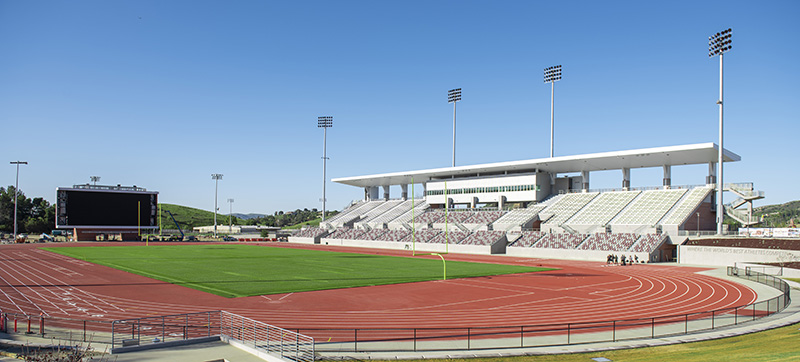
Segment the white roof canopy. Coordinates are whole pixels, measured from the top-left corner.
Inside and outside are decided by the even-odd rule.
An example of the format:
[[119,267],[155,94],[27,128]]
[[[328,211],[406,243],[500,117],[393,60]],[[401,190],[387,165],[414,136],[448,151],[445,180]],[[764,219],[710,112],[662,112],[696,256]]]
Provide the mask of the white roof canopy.
[[[439,179],[486,176],[505,174],[533,172],[537,170],[549,173],[569,173],[587,171],[596,171],[629,168],[639,168],[716,163],[718,155],[718,146],[714,143],[697,144],[589,154],[483,164],[380,174],[332,179],[333,182],[360,187],[409,184],[413,182],[418,183]],[[734,162],[742,160],[740,156],[725,149],[723,152],[724,162]]]

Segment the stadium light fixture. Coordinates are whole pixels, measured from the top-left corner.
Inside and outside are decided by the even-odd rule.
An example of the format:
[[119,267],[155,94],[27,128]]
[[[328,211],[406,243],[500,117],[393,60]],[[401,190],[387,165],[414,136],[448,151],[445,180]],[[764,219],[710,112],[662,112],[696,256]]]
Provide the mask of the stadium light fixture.
[[323,193],[321,201],[322,201],[322,216],[321,220],[323,223],[326,219],[326,161],[327,163],[326,147],[327,129],[332,127],[333,117],[331,116],[318,116],[318,128],[323,128],[324,133],[323,142],[323,157],[322,155],[323,163]]
[[232,204],[234,201],[234,199],[232,198],[228,198],[227,201],[229,204],[229,233],[232,233]]
[[554,157],[554,83],[561,79],[561,65],[556,65],[544,69],[544,83],[551,83],[551,117],[550,148],[550,158]]
[[94,185],[96,185],[98,181],[99,181],[101,177],[99,176],[90,176],[90,180],[92,181]]
[[13,236],[16,241],[17,235],[17,209],[19,190],[18,191],[19,171],[19,165],[26,165],[29,163],[26,161],[11,161],[10,164],[16,165],[16,179],[15,184],[14,207],[14,217]]
[[717,208],[716,212],[717,224],[717,234],[722,235],[724,211],[723,206],[723,117],[723,54],[731,50],[732,46],[731,43],[732,29],[728,28],[709,37],[709,57],[712,58],[719,55],[719,100],[716,102],[719,106],[719,135],[717,189]]
[[218,193],[218,181],[222,179],[223,175],[221,174],[211,174],[212,178],[215,182],[215,195],[214,216],[214,237],[218,236],[217,235],[217,225],[218,197],[217,199]]
[[453,109],[453,134],[452,139],[453,137],[452,154],[452,167],[455,167],[456,153],[456,103],[461,100],[461,88],[455,88],[457,89],[452,89],[448,91],[448,103],[453,103],[454,108]]

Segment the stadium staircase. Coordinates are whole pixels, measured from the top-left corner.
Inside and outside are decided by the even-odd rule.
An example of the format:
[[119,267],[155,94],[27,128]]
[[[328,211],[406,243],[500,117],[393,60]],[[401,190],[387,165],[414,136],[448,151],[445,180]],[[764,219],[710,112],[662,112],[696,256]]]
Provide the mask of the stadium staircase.
[[[765,195],[763,191],[757,191],[753,189],[753,183],[733,183],[731,184],[725,184],[723,190],[732,192],[740,197],[728,205],[724,205],[724,212],[729,216],[743,225],[748,227],[761,223],[760,219],[757,218],[754,220],[752,215],[753,201],[763,199]],[[747,207],[747,211],[737,209],[746,205]]]

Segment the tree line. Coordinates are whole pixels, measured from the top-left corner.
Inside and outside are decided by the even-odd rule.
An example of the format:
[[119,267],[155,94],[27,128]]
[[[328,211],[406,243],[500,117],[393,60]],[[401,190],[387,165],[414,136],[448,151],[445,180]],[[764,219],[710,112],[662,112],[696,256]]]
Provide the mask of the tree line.
[[[51,205],[48,201],[41,197],[37,197],[32,199],[27,197],[22,191],[17,196],[17,227],[18,233],[50,233],[55,227],[55,205]],[[9,233],[13,232],[14,226],[14,196],[17,189],[13,186],[9,186],[5,188],[0,187],[0,230]]]
[[[302,210],[298,209],[290,212],[278,211],[272,215],[268,215],[247,220],[239,220],[245,225],[256,225],[276,227],[281,227],[294,225],[321,218],[321,213],[315,208],[310,210],[306,208]],[[326,211],[326,213],[329,217],[337,212]]]

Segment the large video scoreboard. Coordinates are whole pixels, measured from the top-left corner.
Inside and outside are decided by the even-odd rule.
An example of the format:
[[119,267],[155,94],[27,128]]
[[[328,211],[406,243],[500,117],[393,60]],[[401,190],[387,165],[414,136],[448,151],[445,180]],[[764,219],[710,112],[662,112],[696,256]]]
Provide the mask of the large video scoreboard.
[[139,227],[150,229],[158,227],[157,213],[158,207],[157,192],[149,191],[139,187],[87,185],[76,185],[70,188],[57,188],[56,207],[56,228],[130,229],[134,229]]

